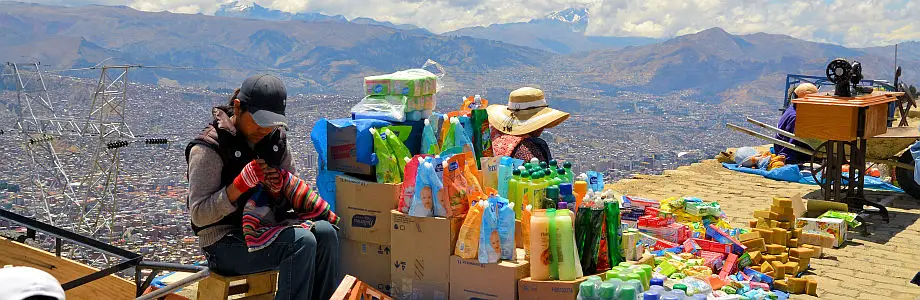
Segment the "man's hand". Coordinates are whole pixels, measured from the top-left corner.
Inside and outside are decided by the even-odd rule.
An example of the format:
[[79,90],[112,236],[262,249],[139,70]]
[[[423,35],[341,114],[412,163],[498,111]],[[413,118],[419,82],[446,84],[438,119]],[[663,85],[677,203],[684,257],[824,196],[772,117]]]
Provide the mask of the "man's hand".
[[261,182],[265,180],[264,170],[262,166],[265,162],[260,163],[254,160],[247,164],[240,173],[233,181],[233,185],[240,193],[244,193],[257,185]]
[[273,168],[268,165],[265,161],[261,159],[254,160],[263,171],[264,177],[261,182],[266,189],[274,194],[280,192],[283,182],[279,169]]

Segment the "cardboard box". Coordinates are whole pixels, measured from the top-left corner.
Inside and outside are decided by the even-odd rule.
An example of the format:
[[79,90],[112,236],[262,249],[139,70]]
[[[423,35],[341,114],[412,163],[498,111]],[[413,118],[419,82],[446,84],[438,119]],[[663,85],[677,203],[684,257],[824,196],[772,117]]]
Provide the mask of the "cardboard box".
[[380,291],[389,294],[391,291],[391,274],[390,270],[391,256],[390,254],[391,250],[389,245],[382,245],[370,243],[354,241],[346,239],[340,239],[340,250],[342,273],[351,275]]
[[355,126],[337,127],[331,123],[327,123],[327,168],[330,170],[363,175],[373,175],[375,171],[374,166],[357,162],[357,130]]
[[[529,262],[525,260],[511,261],[503,261],[496,264],[480,264],[478,260],[464,259],[452,255],[450,269],[450,299],[507,299],[512,300],[517,298],[517,284],[520,279],[529,276],[530,270]],[[518,257],[523,258],[523,250]]]
[[458,218],[422,217],[413,217],[394,210],[391,213],[391,263],[392,297],[399,299],[447,299],[449,295],[451,257],[462,220]]
[[519,280],[518,287],[518,298],[530,300],[575,300],[579,291],[579,285],[587,279],[587,277],[579,278],[573,281],[535,281],[529,277]]
[[847,224],[842,219],[824,218],[796,218],[795,228],[801,228],[804,233],[814,233],[834,237],[833,247],[839,247],[846,241],[847,231]]
[[386,245],[390,245],[390,228],[391,222],[390,211],[397,207],[401,184],[382,184],[360,180],[350,176],[343,175],[336,178],[336,185],[337,195],[335,212],[341,219],[339,225],[345,237],[355,241]]

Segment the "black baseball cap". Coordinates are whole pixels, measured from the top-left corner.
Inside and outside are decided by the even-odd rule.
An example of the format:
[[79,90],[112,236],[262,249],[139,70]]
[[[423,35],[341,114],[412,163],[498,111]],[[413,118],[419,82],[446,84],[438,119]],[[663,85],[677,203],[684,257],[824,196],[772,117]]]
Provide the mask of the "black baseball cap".
[[286,99],[287,95],[283,82],[276,76],[265,74],[260,74],[245,79],[241,87],[238,96],[239,101],[245,104],[246,109],[251,113],[254,120],[259,126],[263,127],[282,126],[287,127],[287,119],[285,116]]

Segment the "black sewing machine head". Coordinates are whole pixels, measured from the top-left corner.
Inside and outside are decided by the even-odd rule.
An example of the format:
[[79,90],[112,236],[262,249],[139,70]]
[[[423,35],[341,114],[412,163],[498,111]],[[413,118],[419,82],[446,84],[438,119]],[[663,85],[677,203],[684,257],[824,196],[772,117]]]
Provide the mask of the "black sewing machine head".
[[285,133],[281,128],[277,128],[267,135],[259,142],[254,147],[254,149],[258,158],[265,160],[266,164],[273,168],[280,168],[281,162],[287,147],[287,142]]
[[859,62],[855,61],[851,64],[846,60],[838,58],[830,62],[826,69],[826,73],[827,79],[835,84],[835,96],[844,97],[852,97],[856,94],[863,93],[871,93],[873,88],[869,87],[857,86],[863,78],[861,65]]

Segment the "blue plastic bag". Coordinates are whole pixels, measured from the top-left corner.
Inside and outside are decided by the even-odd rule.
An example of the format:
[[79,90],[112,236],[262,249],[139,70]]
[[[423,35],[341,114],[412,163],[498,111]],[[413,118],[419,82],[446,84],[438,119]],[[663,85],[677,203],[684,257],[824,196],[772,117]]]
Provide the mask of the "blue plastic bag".
[[499,257],[503,260],[515,260],[515,215],[513,207],[515,203],[511,203],[506,199],[495,196],[492,197],[498,198],[498,231],[500,242],[500,246],[501,252]]
[[595,171],[587,171],[588,181],[589,190],[590,189],[596,192],[600,192],[604,190],[604,183],[603,174]]
[[478,258],[479,262],[483,264],[490,263],[497,263],[501,253],[501,240],[498,228],[499,228],[499,206],[495,204],[493,198],[489,197],[487,208],[483,211],[482,222],[480,233],[479,253]]
[[435,131],[430,121],[431,120],[426,119],[424,129],[423,127],[422,140],[421,153],[424,154],[432,154],[430,155],[438,154],[441,152],[437,137],[436,138]]
[[446,210],[441,204],[438,198],[438,194],[443,187],[443,183],[441,177],[437,176],[435,169],[430,158],[426,158],[426,162],[419,165],[416,177],[416,186],[412,201],[409,210],[409,215],[417,217],[446,216]]

